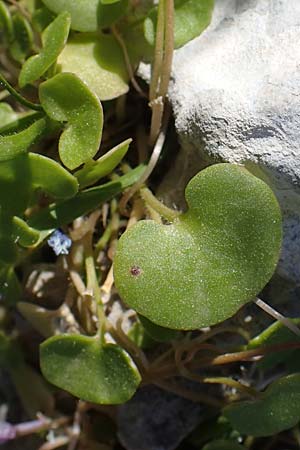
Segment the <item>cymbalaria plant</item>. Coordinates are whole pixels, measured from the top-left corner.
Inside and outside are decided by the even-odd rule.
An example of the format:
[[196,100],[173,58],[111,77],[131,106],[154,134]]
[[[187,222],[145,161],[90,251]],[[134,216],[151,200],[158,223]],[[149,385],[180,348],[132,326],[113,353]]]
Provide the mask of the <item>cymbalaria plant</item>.
[[[167,167],[173,165],[175,145],[167,96],[174,50],[200,35],[210,23],[214,8],[214,0],[0,0],[0,231],[0,364],[12,381],[26,417],[25,424],[5,424],[7,433],[0,427],[0,442],[35,433],[48,442],[39,448],[117,449],[117,433],[106,421],[115,421],[116,413],[112,406],[126,403],[144,386],[152,383],[174,394],[202,404],[204,417],[180,449],[224,450],[265,448],[265,440],[272,436],[275,444],[285,437],[298,443],[300,380],[298,319],[284,318],[258,297],[273,275],[279,258],[282,238],[281,211],[271,186],[241,165],[220,162],[207,167],[191,178],[185,189],[185,206],[180,203],[172,210],[154,195]],[[136,75],[141,61],[150,65],[149,86]],[[279,320],[272,324],[252,302],[271,312]],[[95,433],[91,417],[99,422],[102,432]]]

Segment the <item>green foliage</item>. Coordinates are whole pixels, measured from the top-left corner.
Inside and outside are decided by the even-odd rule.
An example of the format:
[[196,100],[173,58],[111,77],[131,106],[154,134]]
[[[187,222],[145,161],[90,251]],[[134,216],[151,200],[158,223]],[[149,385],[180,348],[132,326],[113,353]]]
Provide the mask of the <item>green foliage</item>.
[[120,18],[126,11],[128,4],[128,0],[110,1],[105,3],[98,0],[77,0],[75,3],[74,0],[43,0],[44,4],[52,11],[57,14],[61,13],[63,11],[69,11],[71,18],[71,28],[74,30],[84,32],[95,32],[99,27],[101,28],[109,26]]
[[225,408],[224,413],[231,423],[234,428],[238,430],[241,434],[248,434],[254,436],[271,436],[294,426],[299,422],[300,412],[300,374],[293,374],[277,380],[270,385],[258,400],[240,402],[231,405]]
[[77,179],[80,187],[81,188],[94,184],[99,180],[104,177],[110,174],[122,160],[126,154],[129,148],[132,139],[127,139],[127,140],[119,144],[115,147],[106,153],[97,160],[96,161],[92,160],[85,164],[83,168],[74,173],[74,175]]
[[98,99],[77,76],[70,73],[63,73],[55,76],[41,84],[39,90],[40,101],[45,111],[51,119],[62,122],[67,122],[67,126],[60,137],[59,144],[59,151],[60,157],[64,165],[70,169],[74,169],[91,158],[97,153],[101,141],[103,122],[103,114],[101,105]]
[[91,211],[105,202],[109,200],[137,181],[145,169],[144,166],[140,166],[114,181],[79,192],[74,198],[61,202],[50,204],[49,207],[44,208],[39,212],[31,216],[28,222],[31,226],[40,231],[42,239],[48,236],[53,230],[71,222],[77,218]]
[[35,191],[39,189],[56,198],[67,198],[75,195],[78,188],[77,180],[56,162],[48,158],[38,154],[28,153],[13,158],[0,163],[0,203],[1,207],[0,214],[0,259],[3,263],[12,264],[16,261],[17,255],[17,244],[26,247],[34,245],[39,239],[39,233],[31,228],[22,218],[23,213],[29,205]]
[[89,0],[88,2],[85,0],[77,0],[75,3],[74,0],[43,0],[43,3],[52,11],[57,14],[67,10],[71,17],[71,28],[78,31],[88,32],[97,30],[98,23],[97,22],[97,11],[99,0]]
[[126,93],[129,88],[128,84],[129,78],[122,51],[114,36],[100,33],[94,34],[89,33],[85,34],[81,33],[70,38],[66,46],[58,58],[59,69],[63,72],[71,72],[75,74],[84,81],[94,93],[96,93],[100,100],[109,100],[120,96]]
[[19,12],[13,16],[14,40],[10,47],[10,52],[13,58],[20,63],[24,62],[26,58],[30,52],[32,48],[33,42],[33,34],[32,29],[27,19],[23,17]]
[[226,319],[232,315],[244,304],[252,299],[261,290],[271,277],[276,266],[279,254],[281,241],[281,217],[278,204],[270,188],[264,183],[239,166],[227,164],[219,164],[208,168],[198,174],[191,180],[186,189],[186,199],[189,206],[188,212],[183,214],[170,225],[161,225],[149,220],[141,221],[122,235],[118,246],[114,264],[115,282],[121,296],[128,305],[158,325],[176,329],[193,329],[211,325]]
[[95,403],[106,404],[117,404],[122,403],[130,399],[136,390],[141,380],[139,373],[130,357],[122,348],[112,344],[102,344],[97,337],[88,337],[76,335],[65,335],[63,336],[56,336],[49,339],[42,344],[40,354],[41,368],[44,375],[50,382],[63,389],[84,400]]
[[[38,141],[42,137],[44,133],[47,129],[49,122],[45,117],[41,117],[35,121],[25,129],[16,133],[11,134],[7,134],[0,136],[0,162],[8,160],[14,158],[19,155],[27,152],[32,145]],[[10,118],[14,118],[11,115]]]
[[[267,185],[241,167],[228,164],[215,165],[196,175],[187,186],[186,198],[189,209],[165,225],[161,219],[166,207],[146,203],[144,212],[136,195],[133,199],[132,221],[147,210],[157,221],[145,220],[128,229],[121,238],[114,261],[114,273],[117,287],[123,299],[137,313],[126,336],[119,321],[115,326],[105,318],[110,306],[102,310],[100,285],[104,282],[103,293],[110,291],[110,267],[117,239],[127,223],[114,197],[139,181],[145,169],[143,164],[131,170],[128,165],[117,166],[126,157],[131,141],[128,136],[135,124],[134,95],[117,100],[129,91],[129,80],[141,94],[132,74],[141,60],[155,62],[159,70],[158,81],[169,77],[163,66],[170,57],[167,36],[170,30],[166,19],[161,28],[163,61],[159,68],[159,58],[154,52],[158,4],[150,0],[142,4],[125,0],[22,0],[18,3],[0,1],[0,31],[3,72],[0,77],[2,87],[0,109],[0,295],[4,311],[0,326],[16,335],[15,305],[20,299],[24,300],[23,284],[31,295],[39,297],[39,285],[46,293],[42,306],[21,302],[18,306],[20,312],[46,340],[40,347],[40,365],[46,380],[81,399],[98,404],[120,404],[130,399],[144,377],[146,382],[169,376],[184,375],[183,364],[191,364],[185,368],[193,370],[192,356],[202,349],[210,356],[215,344],[207,341],[203,330],[199,337],[178,331],[210,326],[227,319],[261,290],[271,277],[277,263],[281,240],[281,217],[277,201]],[[197,446],[206,450],[243,450],[228,420],[241,433],[256,436],[270,435],[297,424],[299,416],[299,373],[274,382],[258,400],[240,402],[225,408],[225,418],[214,409],[210,418],[213,422],[210,431],[205,420]],[[26,410],[33,417],[38,410],[53,416],[53,398],[45,382],[26,362],[18,345],[0,331],[0,365],[8,370]],[[37,249],[54,230],[65,238],[61,226],[65,232],[70,227],[71,254],[50,264],[55,270],[67,267],[76,291],[57,283],[55,294],[47,288],[47,275],[30,284],[37,267],[44,266],[44,249]],[[175,46],[180,47],[203,31],[211,20],[214,0],[175,0]],[[245,350],[295,340],[288,330],[277,323],[249,342]],[[268,356],[259,364],[261,369],[272,368],[282,357],[291,371],[290,361],[297,354],[293,350]],[[104,153],[100,147],[103,128],[103,113],[100,101],[105,101],[104,109],[108,112],[104,130]],[[134,146],[128,161],[134,165],[141,157]],[[148,361],[144,349],[153,349],[157,359]],[[117,344],[108,344],[105,340],[109,332]],[[142,112],[143,128],[148,127],[148,116]],[[123,112],[128,106],[131,116],[123,118]],[[79,334],[62,334],[66,329]],[[139,105],[146,104],[141,95]],[[154,86],[154,91],[159,94],[159,86]],[[18,78],[20,88],[14,87]],[[100,318],[95,317],[96,307]]]
[[42,35],[43,48],[39,54],[29,58],[22,67],[19,77],[19,83],[20,87],[24,87],[25,85],[33,82],[40,78],[55,62],[66,43],[69,32],[70,24],[70,18],[69,13],[63,12],[46,28]]

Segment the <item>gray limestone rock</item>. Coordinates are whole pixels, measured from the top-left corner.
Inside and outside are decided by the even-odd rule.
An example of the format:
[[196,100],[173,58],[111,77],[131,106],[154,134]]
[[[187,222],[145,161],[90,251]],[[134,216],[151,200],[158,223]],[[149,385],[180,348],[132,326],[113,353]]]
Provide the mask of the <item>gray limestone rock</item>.
[[200,421],[203,416],[204,406],[190,401],[160,389],[154,386],[148,386],[139,390],[131,400],[125,404],[119,407],[118,420],[119,437],[122,444],[127,450],[175,450],[180,443],[194,428]]
[[172,80],[169,93],[175,116],[175,122],[183,149],[177,165],[178,169],[176,176],[172,173],[167,179],[171,203],[190,177],[202,167],[216,161],[226,161],[247,164],[255,172],[268,179],[280,202],[284,213],[284,244],[279,270],[285,276],[299,283],[300,277],[300,47],[300,0],[216,0],[216,6],[212,23],[202,35],[176,52],[174,60]]

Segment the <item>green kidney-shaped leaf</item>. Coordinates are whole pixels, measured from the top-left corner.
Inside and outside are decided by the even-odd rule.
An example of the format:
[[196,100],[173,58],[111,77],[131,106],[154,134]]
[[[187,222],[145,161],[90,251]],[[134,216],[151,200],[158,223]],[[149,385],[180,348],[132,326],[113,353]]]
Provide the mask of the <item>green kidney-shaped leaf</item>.
[[70,38],[66,46],[58,58],[59,67],[62,72],[71,72],[75,74],[87,84],[92,91],[96,93],[100,100],[107,100],[115,98],[126,93],[129,88],[128,84],[129,78],[122,51],[114,36],[110,35],[100,34],[90,34],[84,34],[76,35]]
[[85,32],[92,32],[97,31],[98,27],[107,27],[120,18],[126,11],[128,3],[128,0],[121,0],[117,2],[107,2],[103,3],[99,0],[52,0],[43,0],[43,3],[52,11],[57,14],[63,11],[68,11],[71,17],[71,28],[78,31]]
[[[174,19],[174,30],[175,48],[179,48],[188,42],[201,34],[210,23],[214,6],[214,0],[175,0]],[[157,8],[154,8],[149,14],[144,23],[144,29],[145,37],[149,44],[154,45],[155,39],[155,34],[157,19]]]
[[25,85],[33,82],[40,78],[50,67],[56,60],[66,43],[69,32],[70,24],[70,17],[67,12],[63,12],[46,28],[42,35],[43,48],[41,52],[37,55],[31,57],[23,64],[19,77],[19,83],[20,87],[24,87]]
[[91,185],[95,183],[100,179],[110,174],[121,161],[127,152],[132,139],[128,139],[121,143],[109,151],[101,157],[96,161],[93,160],[89,162],[81,169],[74,174],[78,181],[81,188]]
[[296,425],[300,419],[300,374],[294,374],[282,378],[272,383],[262,395],[261,399],[254,401],[246,401],[233,404],[225,408],[224,413],[234,428],[242,434],[248,434],[254,436],[271,436]]
[[204,446],[202,450],[245,450],[245,447],[242,446],[238,444],[238,443],[231,440],[216,440],[211,442]]
[[130,399],[135,392],[141,380],[139,373],[133,362],[127,353],[117,345],[111,344],[100,345],[98,339],[77,335],[64,335],[50,338],[41,345],[40,350],[40,363],[42,372],[47,380],[59,387],[84,400],[100,404],[119,404],[125,402]]
[[114,270],[116,285],[123,300],[139,313],[158,325],[176,329],[193,329],[211,325],[224,320],[231,316],[244,304],[256,296],[272,276],[277,263],[281,242],[281,214],[275,196],[267,185],[240,166],[228,164],[217,164],[206,169],[195,176],[189,183],[186,189],[186,199],[190,209],[180,216],[170,225],[162,225],[150,220],[143,220],[124,233],[119,242],[114,262]]
[[102,107],[96,95],[76,76],[70,73],[61,73],[46,81],[40,85],[39,92],[40,100],[43,107],[46,112],[51,119],[62,122],[67,122],[67,127],[60,136],[59,145],[59,151],[60,157],[64,165],[70,169],[74,169],[83,163],[89,160],[97,153],[101,141],[103,122],[103,116]]

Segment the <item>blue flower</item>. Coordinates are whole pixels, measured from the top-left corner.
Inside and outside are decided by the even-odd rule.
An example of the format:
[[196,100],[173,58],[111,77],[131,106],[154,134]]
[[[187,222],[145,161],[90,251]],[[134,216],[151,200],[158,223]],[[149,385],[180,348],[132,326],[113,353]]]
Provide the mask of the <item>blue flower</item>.
[[56,230],[47,241],[48,244],[53,250],[57,256],[61,254],[68,254],[70,248],[72,244],[72,240],[61,231],[60,230]]

